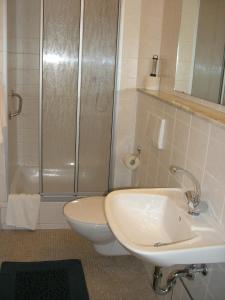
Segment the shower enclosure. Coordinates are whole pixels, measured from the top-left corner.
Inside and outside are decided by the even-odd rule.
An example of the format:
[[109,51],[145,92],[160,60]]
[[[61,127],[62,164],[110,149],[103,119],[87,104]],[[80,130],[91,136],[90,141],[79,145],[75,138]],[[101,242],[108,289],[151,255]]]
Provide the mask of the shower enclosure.
[[119,0],[21,0],[8,0],[8,69],[9,113],[18,112],[18,98],[12,95],[19,94],[22,99],[22,112],[9,120],[9,193],[40,193],[44,200],[61,201],[75,197],[93,195],[104,195],[109,189],[111,148],[116,65],[117,39],[119,11]]

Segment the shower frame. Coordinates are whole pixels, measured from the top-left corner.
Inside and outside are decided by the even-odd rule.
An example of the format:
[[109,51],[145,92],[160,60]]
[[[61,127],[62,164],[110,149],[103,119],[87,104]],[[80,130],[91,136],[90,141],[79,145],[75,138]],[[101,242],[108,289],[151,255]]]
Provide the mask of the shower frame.
[[[84,10],[85,0],[80,0],[80,18],[79,22],[80,30],[79,41],[78,70],[77,93],[76,123],[75,151],[74,185],[74,192],[72,193],[53,194],[45,193],[43,190],[43,121],[43,43],[44,21],[44,0],[41,0],[40,34],[40,75],[39,80],[40,84],[39,93],[39,192],[41,196],[43,201],[57,201],[62,202],[62,197],[66,200],[70,200],[76,198],[88,196],[97,196],[102,194],[94,192],[78,192],[79,168],[79,159],[80,125],[81,92],[82,70],[83,39],[84,25]],[[112,155],[113,151],[114,134],[116,101],[117,97],[116,93],[118,85],[118,71],[119,59],[120,55],[119,50],[120,33],[121,17],[122,0],[118,0],[117,36],[116,40],[115,59],[114,84],[113,94],[112,107],[111,141],[110,146],[109,172],[108,177],[108,191],[112,190],[112,169],[113,159]]]
[[224,45],[224,52],[222,65],[221,80],[220,84],[219,99],[219,104],[224,105],[225,105],[225,43]]

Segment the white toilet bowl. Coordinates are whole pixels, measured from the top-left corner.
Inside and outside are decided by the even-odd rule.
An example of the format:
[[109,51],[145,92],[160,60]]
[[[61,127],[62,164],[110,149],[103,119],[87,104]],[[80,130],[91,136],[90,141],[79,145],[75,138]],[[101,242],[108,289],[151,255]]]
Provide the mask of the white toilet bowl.
[[85,238],[92,242],[95,249],[98,253],[105,255],[128,255],[129,253],[116,239],[112,233],[107,223],[104,211],[104,197],[98,197],[91,197],[78,199],[68,203],[64,207],[64,214],[66,218],[72,229]]

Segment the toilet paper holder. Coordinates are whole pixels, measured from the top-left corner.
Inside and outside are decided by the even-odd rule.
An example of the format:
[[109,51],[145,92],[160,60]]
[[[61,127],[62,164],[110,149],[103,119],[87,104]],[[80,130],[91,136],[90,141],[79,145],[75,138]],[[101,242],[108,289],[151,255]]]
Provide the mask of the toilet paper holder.
[[139,144],[136,149],[136,152],[134,154],[130,154],[128,153],[124,156],[122,160],[125,166],[129,169],[133,171],[137,169],[139,167],[140,161],[140,156],[142,148]]
[[134,153],[134,158],[133,163],[132,162],[132,161],[129,163],[133,164],[136,164],[136,160],[137,158],[139,162],[140,161],[140,157],[142,148],[141,145],[138,145],[136,149],[136,153]]

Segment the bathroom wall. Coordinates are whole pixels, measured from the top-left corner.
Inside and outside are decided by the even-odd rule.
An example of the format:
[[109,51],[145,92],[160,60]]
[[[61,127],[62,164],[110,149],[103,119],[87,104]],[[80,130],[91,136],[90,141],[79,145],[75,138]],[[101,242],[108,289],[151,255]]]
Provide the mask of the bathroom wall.
[[142,0],[121,0],[121,14],[119,43],[118,56],[117,92],[116,97],[115,128],[114,132],[113,153],[113,169],[112,188],[126,187],[130,186],[132,173],[124,165],[122,161],[123,156],[127,153],[131,153],[133,151],[134,137],[136,118],[136,105],[137,95],[136,91],[139,48],[140,23],[141,13],[141,8]]
[[140,31],[139,48],[138,70],[138,74],[137,87],[143,87],[145,77],[151,73],[152,65],[152,59],[153,55],[158,55],[160,59],[161,40],[162,32],[162,28],[164,5],[164,0],[160,0],[156,1],[152,0],[142,0],[141,21]]
[[[183,186],[187,188],[191,187],[191,183],[185,177],[170,175],[168,171],[170,165],[175,164],[188,170],[195,175],[201,184],[202,194],[202,200],[208,202],[211,209],[219,222],[225,227],[225,188],[224,184],[225,172],[225,128],[221,128],[207,121],[169,105],[149,96],[139,93],[138,101],[136,139],[135,145],[142,144],[141,165],[135,173],[133,177],[133,185],[140,187],[172,187]],[[222,263],[217,265],[211,265],[209,275],[204,281],[202,277],[194,284],[189,284],[190,290],[197,299],[222,299],[225,292],[225,287],[222,283],[225,279],[225,268]],[[168,122],[167,143],[164,150],[157,150],[152,143],[155,121],[159,117],[166,118]]]
[[[208,201],[211,211],[225,228],[225,158],[224,154],[225,150],[225,128],[217,126],[210,122],[200,118],[192,114],[176,108],[159,100],[139,92],[138,94],[136,128],[134,150],[138,144],[142,146],[141,161],[141,165],[134,173],[132,181],[132,185],[138,187],[172,187],[183,186],[188,188],[192,185],[188,180],[182,176],[174,177],[168,173],[168,169],[171,164],[176,164],[191,171],[201,183],[202,193],[202,200]],[[174,88],[176,68],[177,47],[179,32],[182,2],[181,0],[172,0],[170,1],[165,1],[160,55],[161,65],[160,71],[161,81],[161,90],[164,91],[172,92]],[[223,283],[225,279],[225,269],[224,264],[213,264],[209,266],[209,275],[206,277],[198,276],[194,282],[190,281],[186,282],[191,293],[195,299],[216,300],[224,299],[225,287]],[[165,150],[158,150],[153,146],[152,141],[155,123],[159,117],[166,118],[168,123],[167,144]],[[173,299],[178,300],[190,299],[180,283],[178,283],[175,289]],[[215,104],[209,103],[197,98],[193,100],[207,105],[220,110],[224,110],[224,108]],[[149,265],[147,268],[151,277],[153,266]],[[142,78],[139,83],[141,87]],[[167,269],[166,272],[171,271]]]
[[137,96],[136,87],[143,86],[144,77],[150,74],[152,58],[154,54],[160,54],[162,23],[164,0],[155,1],[153,0],[121,0],[121,16],[120,37],[118,77],[115,124],[114,143],[113,156],[114,160],[113,162],[114,166],[112,187],[114,188],[131,186],[131,181],[132,173],[124,165],[122,161],[124,154],[129,153],[136,152],[136,149],[133,149],[134,141],[134,136],[136,120],[136,106]]

